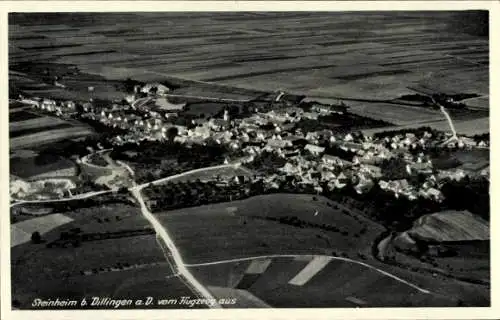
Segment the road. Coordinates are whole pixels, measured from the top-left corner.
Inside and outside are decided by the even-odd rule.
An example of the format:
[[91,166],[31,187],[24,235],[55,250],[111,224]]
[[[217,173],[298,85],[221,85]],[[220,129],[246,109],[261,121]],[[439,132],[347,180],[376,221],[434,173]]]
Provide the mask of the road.
[[[205,299],[215,301],[215,299],[212,295],[189,271],[174,243],[167,231],[149,210],[144,201],[141,193],[141,189],[134,187],[129,189],[138,202],[141,209],[141,212],[154,228],[161,241],[165,244],[169,251],[174,263],[174,273],[178,273],[186,282],[186,283],[192,290],[200,295]],[[212,304],[206,304],[211,308],[218,308],[222,307],[217,303]]]
[[[324,256],[334,260],[339,260],[357,264],[369,268],[398,281],[413,288],[422,293],[430,294],[431,292],[405,280],[371,265],[360,261],[348,258],[331,256]],[[264,255],[260,256],[256,256],[224,260],[194,264],[190,264],[184,265],[190,267],[196,267],[213,265],[245,261],[257,259],[274,258],[292,258],[308,256],[313,256],[311,255]]]
[[[156,185],[184,176],[200,172],[213,170],[217,169],[228,168],[237,168],[242,164],[238,162],[239,163],[226,164],[213,166],[211,167],[207,167],[196,169],[178,174],[171,176],[159,179],[152,182],[144,183],[140,185],[138,185],[132,188],[141,190],[150,184]],[[131,171],[130,167],[126,166],[129,168],[127,170]]]
[[[196,99],[214,102],[224,102],[239,103],[248,102],[252,100],[253,99],[235,99],[223,98],[211,97],[191,95],[166,94],[163,95],[166,97],[182,98],[189,99]],[[136,100],[131,104],[134,108],[138,109],[150,102],[153,98],[149,97],[147,98],[141,98]]]
[[111,190],[101,190],[103,191],[98,191],[81,194],[70,197],[62,198],[58,199],[36,200],[18,200],[15,202],[10,204],[11,208],[17,205],[24,204],[38,204],[47,203],[60,202],[76,200],[89,198],[92,197],[103,194],[110,193],[113,191]]

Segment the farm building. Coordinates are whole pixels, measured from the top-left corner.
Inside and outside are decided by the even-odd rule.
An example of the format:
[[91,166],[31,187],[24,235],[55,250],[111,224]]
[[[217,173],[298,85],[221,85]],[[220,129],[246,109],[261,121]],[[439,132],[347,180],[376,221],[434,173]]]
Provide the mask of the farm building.
[[159,83],[148,83],[141,88],[141,92],[146,93],[155,93],[159,95],[163,95],[170,91],[170,89],[164,85]]

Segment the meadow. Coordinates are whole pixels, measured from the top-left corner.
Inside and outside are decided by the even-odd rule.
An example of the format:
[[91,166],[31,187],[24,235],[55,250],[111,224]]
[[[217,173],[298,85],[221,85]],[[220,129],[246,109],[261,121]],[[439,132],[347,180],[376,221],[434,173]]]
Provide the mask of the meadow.
[[[372,240],[383,231],[383,227],[354,213],[343,210],[334,203],[322,197],[294,194],[277,194],[252,197],[246,200],[154,213],[163,225],[171,234],[186,262],[192,263],[208,261],[216,259],[233,258],[267,254],[312,254],[329,254],[333,252],[340,254],[344,252],[355,255],[359,252],[369,252]],[[277,220],[285,217],[295,217],[305,223],[301,227]],[[329,229],[325,226],[335,226]]]
[[[342,307],[402,307],[457,306],[457,301],[452,298],[446,297],[436,293],[424,293],[419,290],[366,266],[347,261],[321,256],[291,256],[251,259],[234,262],[225,262],[218,264],[196,266],[192,267],[194,274],[203,282],[207,284],[214,294],[223,298],[225,294],[236,291],[239,296],[253,296],[253,299],[247,299],[239,302],[241,307],[251,307],[312,308],[325,307],[329,308]],[[259,260],[267,262],[266,267],[258,272],[250,271],[251,265]],[[325,261],[319,268],[311,268],[317,261]],[[302,275],[308,268],[311,272],[306,275]],[[255,303],[256,298],[260,300],[260,304]]]

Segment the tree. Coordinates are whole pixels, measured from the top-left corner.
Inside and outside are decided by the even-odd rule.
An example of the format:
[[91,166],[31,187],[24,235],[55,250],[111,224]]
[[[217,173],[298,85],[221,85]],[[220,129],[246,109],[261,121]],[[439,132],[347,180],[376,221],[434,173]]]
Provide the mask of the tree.
[[166,136],[171,143],[178,134],[178,128],[176,127],[170,127],[167,131]]
[[32,243],[37,244],[41,243],[42,241],[42,239],[40,233],[37,231],[36,231],[32,233],[31,238]]

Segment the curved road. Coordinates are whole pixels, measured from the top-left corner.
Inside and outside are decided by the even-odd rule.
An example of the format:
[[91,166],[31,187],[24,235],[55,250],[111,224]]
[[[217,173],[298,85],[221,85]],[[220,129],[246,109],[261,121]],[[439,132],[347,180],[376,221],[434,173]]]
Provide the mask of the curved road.
[[[167,181],[175,179],[184,176],[196,173],[205,171],[209,171],[217,169],[228,168],[237,168],[242,164],[238,163],[233,163],[231,164],[227,164],[219,165],[208,167],[201,168],[188,171],[171,176],[170,176],[163,178],[150,182],[135,186],[132,188],[141,190],[150,184],[157,185]],[[127,165],[123,163],[121,164],[124,165],[129,169],[126,169],[130,172],[133,172],[131,168]]]
[[[430,294],[431,292],[396,276],[371,265],[354,259],[339,257],[324,255],[320,255],[326,257],[327,257],[333,260],[340,260],[361,265],[368,268],[376,271],[384,275],[396,280],[417,290],[422,293]],[[187,264],[184,266],[191,267],[196,267],[213,265],[244,261],[259,259],[272,258],[290,258],[310,256],[320,256],[318,255],[295,255],[291,254],[283,255],[275,254],[277,255],[268,255],[256,256],[224,260],[209,262],[193,264]]]
[[30,203],[37,204],[47,203],[60,202],[69,201],[82,199],[89,198],[95,196],[112,192],[112,190],[105,190],[101,191],[98,191],[81,194],[70,197],[62,198],[58,199],[36,200],[17,200],[17,201],[10,204],[11,208],[17,205],[24,204],[32,204]]

